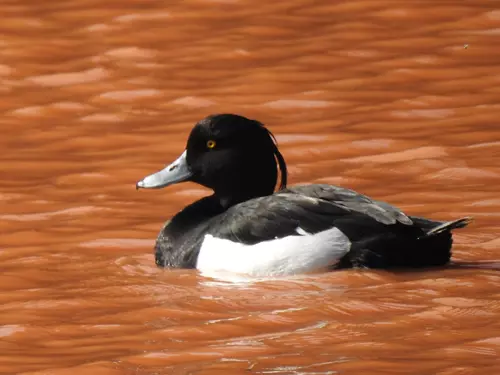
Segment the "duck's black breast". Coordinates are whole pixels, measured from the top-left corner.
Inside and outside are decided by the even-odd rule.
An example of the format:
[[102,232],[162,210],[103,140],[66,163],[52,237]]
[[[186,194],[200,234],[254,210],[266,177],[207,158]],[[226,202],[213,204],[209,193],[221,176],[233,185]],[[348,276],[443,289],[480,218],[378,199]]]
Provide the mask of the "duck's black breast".
[[158,236],[155,246],[155,261],[157,265],[161,267],[184,268],[194,268],[200,247],[204,238],[212,224],[212,219],[225,211],[217,199],[213,196],[209,196],[201,199],[186,207],[174,216],[171,220],[167,221]]

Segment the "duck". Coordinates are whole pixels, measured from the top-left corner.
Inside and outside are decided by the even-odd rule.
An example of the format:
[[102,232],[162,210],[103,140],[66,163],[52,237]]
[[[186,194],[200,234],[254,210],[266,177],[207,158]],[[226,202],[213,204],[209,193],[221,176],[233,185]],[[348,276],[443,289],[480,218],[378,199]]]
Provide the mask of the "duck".
[[136,184],[136,189],[158,189],[189,181],[210,189],[213,193],[186,206],[165,223],[158,236],[154,248],[156,266],[163,268],[198,269],[201,273],[222,272],[259,277],[295,275],[351,268],[390,269],[414,269],[443,266],[451,261],[452,231],[467,226],[473,218],[465,217],[451,221],[439,221],[408,215],[391,204],[373,199],[348,188],[325,184],[307,184],[287,187],[287,164],[271,131],[262,123],[237,114],[226,113],[209,115],[195,124],[188,137],[185,149],[177,159],[162,169],[144,178]]

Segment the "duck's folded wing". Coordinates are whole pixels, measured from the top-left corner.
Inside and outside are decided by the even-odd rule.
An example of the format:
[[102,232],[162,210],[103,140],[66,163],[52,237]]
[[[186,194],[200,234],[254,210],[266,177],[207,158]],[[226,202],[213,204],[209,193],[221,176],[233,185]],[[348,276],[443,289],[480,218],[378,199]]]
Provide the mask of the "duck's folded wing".
[[350,211],[364,214],[372,218],[381,223],[389,225],[399,223],[407,225],[413,225],[412,220],[403,212],[400,209],[385,202],[373,200],[366,196],[358,193],[352,190],[339,187],[333,185],[321,184],[297,186],[284,190],[284,192],[288,191],[293,193],[323,200],[331,203],[337,206],[344,207]]
[[211,220],[201,245],[196,267],[204,272],[218,270],[257,275],[277,275],[301,273],[326,267],[333,267],[348,254],[353,253],[356,259],[359,248],[372,241],[390,240],[396,233],[420,231],[405,214],[396,208],[385,203],[375,201],[349,190],[327,185],[309,185],[286,189],[272,195],[250,200],[237,205]]
[[337,227],[350,238],[356,239],[363,235],[369,235],[378,231],[384,231],[386,226],[398,223],[407,225],[411,225],[412,221],[400,210],[386,203],[374,201],[365,196],[350,190],[328,185],[306,185],[283,190],[273,195],[255,199],[236,205],[218,217],[210,231],[214,236],[246,244],[253,244],[263,241],[286,237],[313,234]]
[[348,253],[351,247],[351,242],[347,235],[334,224],[339,220],[351,215],[350,210],[323,200],[289,192],[255,199],[234,206],[222,214],[212,219],[201,244],[196,266],[203,273],[209,275],[213,271],[221,271],[259,276],[289,275],[324,269],[332,266]]
[[332,227],[335,219],[348,214],[349,210],[343,207],[331,204],[321,200],[293,193],[286,193],[258,198],[236,205],[218,217],[211,227],[210,233],[217,237],[227,239],[246,244],[253,244],[263,241],[292,236],[298,236],[304,233],[316,233]]

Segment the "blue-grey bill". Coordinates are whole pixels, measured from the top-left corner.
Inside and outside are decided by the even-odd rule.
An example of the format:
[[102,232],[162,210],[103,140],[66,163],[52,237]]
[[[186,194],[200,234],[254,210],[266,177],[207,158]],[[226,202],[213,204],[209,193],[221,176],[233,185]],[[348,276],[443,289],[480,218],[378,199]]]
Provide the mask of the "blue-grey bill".
[[175,161],[161,170],[144,178],[136,184],[136,188],[157,189],[188,180],[192,175],[186,160],[186,151],[184,151]]

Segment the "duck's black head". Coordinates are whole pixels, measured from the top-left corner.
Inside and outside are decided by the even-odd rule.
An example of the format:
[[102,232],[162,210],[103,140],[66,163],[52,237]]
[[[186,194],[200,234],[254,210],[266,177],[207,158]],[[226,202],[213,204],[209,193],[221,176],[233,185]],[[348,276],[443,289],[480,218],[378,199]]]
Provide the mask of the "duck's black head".
[[278,165],[281,172],[280,190],[286,186],[287,178],[287,172],[285,160],[279,151],[272,133],[259,122],[235,114],[218,114],[209,116],[197,123],[192,130],[188,139],[186,149],[179,158],[162,170],[145,178],[137,184],[137,188],[160,188],[186,181],[191,181],[212,189],[223,205],[229,206],[256,197],[272,194],[276,185],[278,177]]

